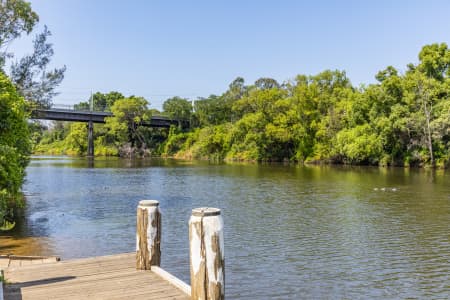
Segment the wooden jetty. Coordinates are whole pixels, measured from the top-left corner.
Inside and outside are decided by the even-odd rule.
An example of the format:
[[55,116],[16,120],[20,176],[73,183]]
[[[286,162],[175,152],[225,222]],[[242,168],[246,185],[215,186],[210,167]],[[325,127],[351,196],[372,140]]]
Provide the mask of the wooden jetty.
[[60,261],[60,258],[55,256],[32,256],[10,255],[0,255],[0,270],[3,270],[9,267],[13,267],[31,265],[54,262]]
[[168,299],[190,299],[190,295],[180,288],[153,270],[136,270],[136,253],[124,254],[72,260],[34,265],[10,267],[5,269],[4,273],[7,283],[4,288],[4,294],[5,300],[31,299],[35,300],[48,299]]
[[161,254],[160,250],[161,236],[161,215],[158,202],[154,200],[144,200],[139,203],[137,211],[136,252],[98,257],[61,261],[55,257],[17,257],[11,256],[0,258],[0,269],[7,284],[0,283],[0,300],[8,300],[75,299],[184,299],[217,300],[224,299],[224,265],[223,242],[223,223],[219,209],[211,208],[202,208],[194,209],[190,221],[190,268],[192,288],[188,285],[159,267]]

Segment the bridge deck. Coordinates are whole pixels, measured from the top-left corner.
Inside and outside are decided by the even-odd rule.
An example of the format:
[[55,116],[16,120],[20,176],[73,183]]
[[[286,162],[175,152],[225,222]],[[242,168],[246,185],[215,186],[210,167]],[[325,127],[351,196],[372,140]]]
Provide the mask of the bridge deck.
[[[32,111],[31,116],[32,119],[38,119],[60,121],[86,122],[101,123],[105,123],[107,117],[113,116],[114,115],[110,112],[84,111],[80,111],[63,109],[36,109]],[[168,128],[172,125],[182,125],[182,127],[189,127],[189,120],[183,120],[173,119],[163,116],[153,115],[149,121],[142,122],[140,125],[150,127],[161,127]]]
[[153,271],[136,271],[135,266],[135,253],[124,254],[58,262],[35,265],[5,268],[5,277],[8,283],[5,287],[5,300],[28,299],[38,300],[43,299],[190,299],[189,295],[168,281],[161,277]]

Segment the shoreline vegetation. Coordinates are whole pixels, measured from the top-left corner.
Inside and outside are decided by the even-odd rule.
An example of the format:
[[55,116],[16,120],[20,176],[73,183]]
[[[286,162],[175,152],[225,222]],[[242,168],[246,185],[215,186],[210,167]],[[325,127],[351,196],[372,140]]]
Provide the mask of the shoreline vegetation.
[[[224,93],[194,100],[176,97],[164,101],[162,112],[147,108],[149,104],[145,98],[133,96],[126,97],[117,92],[95,93],[92,98],[94,110],[112,111],[115,117],[108,117],[105,124],[95,124],[95,156],[114,156],[129,157],[156,156],[195,160],[261,162],[285,162],[315,164],[335,164],[448,168],[450,160],[450,51],[445,43],[424,46],[418,56],[418,64],[408,64],[404,73],[390,66],[374,75],[378,83],[354,87],[344,71],[327,70],[315,75],[300,75],[281,84],[271,78],[260,78],[254,84],[246,85],[243,78],[237,77]],[[47,129],[37,126],[33,132],[35,154],[63,154],[82,157],[87,151],[86,124],[55,122],[53,126]],[[138,125],[155,113],[190,121],[190,128],[173,127],[169,129],[148,128]],[[74,107],[84,109],[89,108],[89,102],[81,102]]]
[[[34,37],[32,51],[19,59],[9,52],[9,47],[12,42],[24,35],[29,35],[39,22],[39,16],[32,9],[30,3],[23,0],[0,1],[0,134],[0,231],[12,229],[15,225],[15,211],[24,205],[24,201],[21,189],[26,174],[25,170],[28,164],[32,148],[32,140],[31,133],[37,124],[29,121],[30,112],[34,106],[49,107],[51,100],[57,93],[55,89],[63,80],[66,67],[58,68],[49,68],[49,64],[54,53],[52,48],[52,44],[47,41],[51,34],[45,25],[43,31]],[[10,68],[5,66],[10,63]]]

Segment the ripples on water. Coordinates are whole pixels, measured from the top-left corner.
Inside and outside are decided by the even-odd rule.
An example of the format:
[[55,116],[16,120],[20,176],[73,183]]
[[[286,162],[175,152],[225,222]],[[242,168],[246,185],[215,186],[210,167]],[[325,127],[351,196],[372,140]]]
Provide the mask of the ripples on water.
[[99,160],[90,163],[85,159],[53,158],[34,158],[27,171],[28,175],[24,189],[29,198],[24,221],[15,231],[16,237],[31,236],[43,237],[48,254],[58,254],[64,259],[133,251],[135,246],[135,212],[138,201],[142,199],[159,199],[163,215],[162,267],[189,283],[188,236],[188,221],[192,207],[216,206],[222,209],[225,226],[226,294],[229,299],[247,299],[388,298],[448,298],[450,294],[450,241],[449,237],[450,193],[449,176],[444,173],[419,170],[328,167],[307,167],[272,165],[212,165],[197,163],[156,160],[139,161]]

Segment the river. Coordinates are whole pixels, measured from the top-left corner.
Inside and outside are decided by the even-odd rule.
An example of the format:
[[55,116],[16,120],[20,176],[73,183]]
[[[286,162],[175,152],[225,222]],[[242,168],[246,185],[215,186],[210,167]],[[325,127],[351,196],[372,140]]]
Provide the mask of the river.
[[136,207],[140,199],[159,199],[163,216],[162,253],[162,267],[189,284],[188,223],[192,208],[206,206],[221,208],[225,226],[226,284],[226,296],[230,299],[277,299],[448,298],[450,293],[450,175],[442,171],[391,168],[234,164],[213,165],[209,163],[155,159],[142,160],[98,159],[92,161],[82,158],[54,157],[34,157],[29,165],[24,190],[27,202],[23,217],[9,236],[2,234],[0,252],[36,255],[58,255],[66,259],[134,251]]

